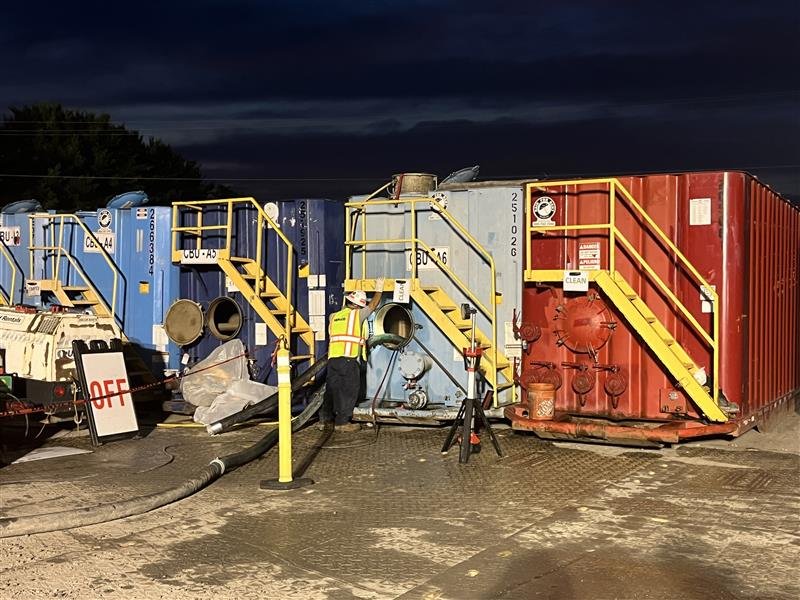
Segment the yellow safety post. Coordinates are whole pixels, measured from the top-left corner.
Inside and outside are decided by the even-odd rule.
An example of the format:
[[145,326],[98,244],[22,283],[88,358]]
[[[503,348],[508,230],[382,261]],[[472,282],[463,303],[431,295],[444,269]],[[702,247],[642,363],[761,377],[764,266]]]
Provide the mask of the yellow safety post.
[[293,479],[292,464],[292,420],[291,409],[292,395],[290,354],[284,338],[277,352],[278,398],[278,417],[279,475],[277,479],[265,480],[260,483],[261,489],[280,490],[293,489],[313,484],[313,480],[306,478]]

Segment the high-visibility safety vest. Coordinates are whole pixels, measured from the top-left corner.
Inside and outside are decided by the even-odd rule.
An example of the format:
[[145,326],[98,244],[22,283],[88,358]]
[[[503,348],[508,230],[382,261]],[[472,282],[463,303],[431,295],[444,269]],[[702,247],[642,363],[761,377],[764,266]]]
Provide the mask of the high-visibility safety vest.
[[344,308],[332,316],[329,328],[330,338],[328,352],[329,358],[343,357],[350,358],[357,358],[365,344],[365,339],[361,336],[362,330],[358,310]]

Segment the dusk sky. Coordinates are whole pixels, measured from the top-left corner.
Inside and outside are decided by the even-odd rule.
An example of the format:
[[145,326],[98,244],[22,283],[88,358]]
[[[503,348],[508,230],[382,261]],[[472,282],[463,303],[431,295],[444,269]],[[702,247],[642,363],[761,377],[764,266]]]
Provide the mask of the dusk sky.
[[459,168],[479,164],[484,179],[718,169],[747,169],[781,192],[800,197],[800,3],[793,1],[656,2],[587,0],[574,2],[492,1],[255,1],[69,2],[5,3],[0,28],[0,108],[50,100],[71,108],[109,113],[115,121],[170,143],[186,157],[200,162],[207,177],[260,197],[343,196],[371,191],[398,171],[427,171],[443,176]]

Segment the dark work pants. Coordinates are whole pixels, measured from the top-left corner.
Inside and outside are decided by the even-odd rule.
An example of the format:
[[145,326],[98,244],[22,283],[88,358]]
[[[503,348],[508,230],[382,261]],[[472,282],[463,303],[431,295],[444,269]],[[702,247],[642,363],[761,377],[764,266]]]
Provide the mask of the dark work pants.
[[361,374],[358,359],[338,357],[329,359],[327,367],[326,384],[326,390],[323,403],[319,413],[319,419],[323,422],[329,422],[334,421],[338,426],[350,422],[360,392],[361,382]]

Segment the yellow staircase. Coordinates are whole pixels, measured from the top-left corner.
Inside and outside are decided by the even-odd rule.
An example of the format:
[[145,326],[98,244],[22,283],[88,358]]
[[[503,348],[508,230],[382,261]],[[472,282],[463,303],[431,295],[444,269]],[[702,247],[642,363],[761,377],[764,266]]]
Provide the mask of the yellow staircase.
[[[116,318],[112,307],[116,306],[118,283],[118,268],[94,234],[76,214],[59,214],[39,213],[29,216],[30,235],[28,239],[35,240],[35,223],[42,220],[46,222],[47,239],[44,244],[30,244],[29,249],[29,272],[33,273],[37,253],[44,257],[45,270],[44,276],[39,282],[40,291],[52,293],[60,305],[70,308],[87,309],[97,316]],[[87,275],[77,260],[66,248],[64,243],[65,231],[69,226],[75,231],[82,231],[83,235],[92,240],[112,273],[111,305],[109,305]],[[70,269],[76,279],[80,280],[80,284],[65,284],[60,277]]]
[[[411,297],[449,339],[458,350],[469,347],[471,342],[470,337],[471,322],[461,318],[460,310],[444,290],[437,286],[419,286],[411,290]],[[512,386],[514,379],[513,366],[506,356],[498,349],[496,356],[493,350],[492,340],[476,327],[475,333],[476,343],[484,349],[479,369],[487,380],[492,381],[493,373],[501,374],[505,381],[496,380],[496,390],[499,392]]]
[[[270,330],[278,339],[282,339],[288,348],[297,350],[296,340],[302,343],[303,353],[297,352],[290,358],[294,361],[308,361],[309,368],[315,361],[315,335],[308,323],[298,312],[291,302],[292,292],[292,283],[296,276],[294,265],[294,247],[277,224],[253,197],[239,198],[173,202],[172,253],[173,262],[181,263],[186,250],[185,237],[190,240],[188,244],[196,251],[204,250],[210,236],[222,241],[222,247],[215,248],[215,258],[209,264],[214,264],[229,278],[231,283],[256,312]],[[244,209],[254,213],[256,239],[255,244],[255,255],[251,257],[240,257],[232,254],[232,244],[235,210]],[[265,260],[264,242],[268,236],[274,235],[284,246],[287,258],[285,286],[281,287],[274,282],[262,268]],[[204,212],[213,212],[221,215],[219,224],[204,224]],[[192,215],[190,224],[181,224],[181,215]]]
[[[357,290],[374,291],[375,278],[365,276],[367,269],[367,252],[371,247],[380,246],[375,252],[388,251],[405,251],[416,257],[418,251],[426,253],[430,263],[435,266],[489,323],[490,330],[484,333],[476,326],[475,333],[476,343],[484,349],[479,369],[494,392],[493,407],[499,407],[499,392],[511,388],[512,403],[516,401],[516,389],[513,364],[500,349],[498,342],[498,329],[497,306],[499,299],[496,288],[497,276],[493,257],[437,199],[430,197],[401,197],[388,200],[374,198],[385,186],[366,199],[346,203],[345,229],[346,233],[345,276],[345,291]],[[416,224],[421,205],[424,211],[434,207],[437,215],[449,224],[468,244],[474,253],[476,261],[484,261],[490,268],[489,280],[485,287],[489,289],[488,301],[481,301],[451,267],[443,262],[431,246],[418,236]],[[441,286],[427,285],[419,276],[416,261],[411,261],[409,283],[411,300],[431,319],[459,353],[470,344],[471,323],[461,318],[459,306]],[[411,236],[406,238],[388,239],[369,239],[366,234],[367,228],[368,206],[380,211],[382,207],[395,207],[407,205],[411,226]],[[358,258],[353,256],[354,251],[360,252],[360,277],[353,278],[353,267]],[[386,280],[384,290],[392,290],[395,284],[393,280]],[[385,250],[390,245],[401,247]]]
[[682,389],[686,392],[701,411],[711,420],[724,422],[728,419],[725,414],[719,407],[707,388],[703,386],[695,379],[695,375],[700,369],[650,309],[644,301],[618,272],[608,273],[600,271],[594,280],[620,311],[631,326],[652,350]]
[[[533,234],[565,235],[569,232],[587,233],[604,230],[608,232],[608,269],[587,271],[588,279],[596,284],[619,311],[631,327],[643,340],[674,380],[676,385],[684,390],[702,415],[713,422],[726,422],[729,416],[719,407],[719,297],[711,286],[658,226],[620,181],[614,178],[584,180],[542,181],[526,185],[526,214],[532,215],[533,190],[551,190],[556,187],[595,185],[608,185],[608,223],[564,225],[538,225],[528,220],[526,228],[526,270],[523,276],[526,282],[558,283],[564,281],[566,270],[534,270],[528,267],[533,263]],[[618,228],[615,221],[616,206],[621,200],[633,213],[639,215],[651,235],[670,250],[675,259],[694,280],[713,307],[711,332],[706,331],[688,309]],[[615,268],[616,252],[620,247],[642,270],[649,281],[657,287],[678,311],[684,322],[689,324],[710,349],[712,357],[711,389],[701,384],[701,369],[630,284]]]
[[291,304],[288,299],[273,281],[267,276],[256,262],[247,258],[232,258],[220,257],[218,265],[237,289],[246,299],[276,337],[288,340],[295,334],[303,341],[308,353],[301,355],[292,355],[291,359],[295,361],[308,360],[313,364],[315,357],[315,338],[314,333],[306,321]]
[[[118,319],[112,307],[116,306],[119,271],[117,266],[93,233],[76,214],[51,214],[32,214],[29,219],[30,231],[30,240],[34,240],[34,219],[47,221],[48,238],[44,244],[30,244],[29,249],[29,272],[33,274],[37,251],[45,260],[44,277],[38,281],[40,292],[49,292],[55,297],[59,305],[69,308],[89,310],[95,316],[112,318],[118,322],[128,376],[133,386],[152,384],[157,380],[152,371],[131,344],[123,329],[124,324]],[[109,305],[77,260],[64,246],[64,232],[67,225],[73,225],[93,241],[113,275],[112,279],[111,304]],[[65,265],[63,261],[67,262],[75,278],[80,280],[80,284],[65,284],[61,278]]]

